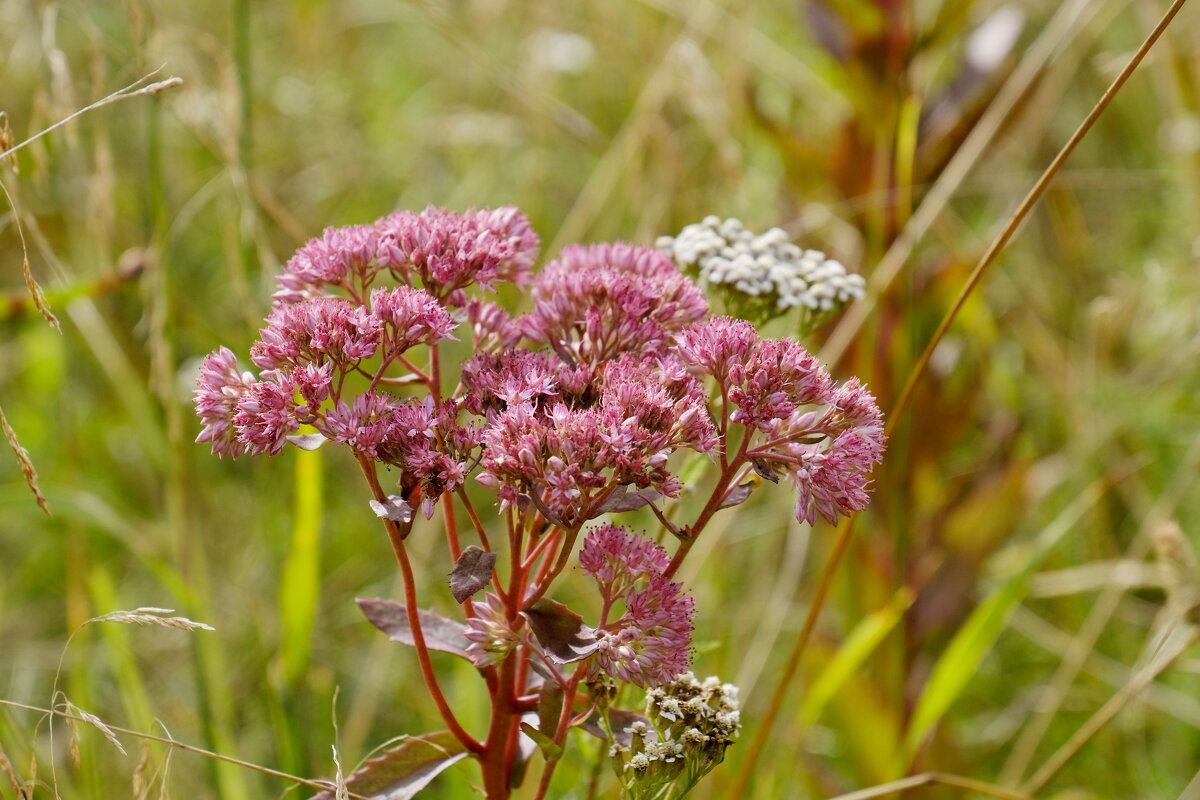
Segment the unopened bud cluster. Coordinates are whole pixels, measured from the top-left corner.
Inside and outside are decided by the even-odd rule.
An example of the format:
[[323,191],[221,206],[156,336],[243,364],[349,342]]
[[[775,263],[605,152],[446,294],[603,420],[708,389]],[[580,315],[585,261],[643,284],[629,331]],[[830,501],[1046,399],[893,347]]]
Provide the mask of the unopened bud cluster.
[[628,744],[615,743],[609,750],[621,774],[625,796],[629,798],[657,797],[668,784],[674,784],[674,796],[681,796],[722,760],[726,750],[736,738],[740,728],[740,716],[737,687],[711,676],[700,682],[690,671],[678,676],[671,682],[647,691],[647,712],[649,723],[636,721],[623,732],[630,736]]
[[828,312],[849,301],[863,296],[865,287],[862,276],[848,272],[841,263],[816,250],[805,250],[789,241],[786,232],[776,227],[758,235],[748,229],[736,218],[724,219],[711,214],[700,223],[688,225],[677,236],[661,236],[656,243],[659,250],[672,257],[681,268],[698,274],[701,284],[723,288],[735,302],[731,305],[744,305],[746,300],[764,306],[767,312],[782,313],[795,306],[816,313]]

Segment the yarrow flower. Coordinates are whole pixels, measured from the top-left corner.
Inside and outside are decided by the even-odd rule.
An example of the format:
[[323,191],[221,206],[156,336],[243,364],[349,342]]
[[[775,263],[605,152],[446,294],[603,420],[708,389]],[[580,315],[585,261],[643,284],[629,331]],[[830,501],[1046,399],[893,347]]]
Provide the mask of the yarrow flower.
[[723,761],[727,749],[735,741],[740,730],[740,712],[737,687],[710,676],[701,682],[689,671],[663,686],[649,689],[646,693],[646,710],[649,722],[635,721],[622,732],[629,738],[618,737],[610,748],[610,756],[616,765],[626,796],[633,798],[659,797],[666,786],[674,784],[672,796],[682,797],[706,774]]
[[865,282],[861,276],[848,272],[841,263],[816,250],[805,250],[790,242],[785,231],[776,227],[760,235],[747,230],[739,220],[732,218],[723,220],[711,214],[700,223],[688,225],[677,235],[660,237],[656,243],[658,249],[673,258],[682,269],[695,272],[703,286],[722,287],[735,306],[755,305],[769,315],[797,307],[813,312],[827,312],[865,294]]

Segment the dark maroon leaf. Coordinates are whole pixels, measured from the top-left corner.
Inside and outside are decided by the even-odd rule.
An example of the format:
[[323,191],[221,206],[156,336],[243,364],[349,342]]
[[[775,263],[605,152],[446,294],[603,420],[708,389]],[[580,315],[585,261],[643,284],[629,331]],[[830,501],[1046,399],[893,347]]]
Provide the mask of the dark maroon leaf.
[[591,655],[598,646],[595,630],[584,624],[581,616],[560,603],[544,598],[522,613],[541,646],[550,657],[560,663],[569,663],[581,660]]
[[[415,646],[405,605],[391,600],[378,598],[357,598],[357,602],[367,619],[376,627],[388,635],[389,639],[411,646]],[[430,611],[419,609],[417,613],[426,645],[430,649],[450,653],[467,658],[466,648],[468,641],[465,636],[465,625]]]
[[[652,727],[648,717],[633,711],[611,707],[607,712],[608,722],[618,743],[624,746],[629,746],[633,738],[627,729],[635,722],[645,723],[648,727]],[[607,739],[607,734],[600,722],[600,710],[595,710],[585,721],[578,724],[579,728],[598,738]]]
[[780,480],[779,474],[773,470],[764,459],[751,459],[751,463],[754,470],[760,477],[777,484]]
[[725,508],[735,506],[744,502],[748,499],[754,487],[752,482],[747,482],[734,488],[728,493],[720,504],[719,508]]
[[491,581],[492,571],[497,559],[497,553],[483,550],[472,544],[464,549],[457,560],[450,576],[449,585],[454,598],[461,604],[468,598],[488,585]]
[[[450,731],[441,731],[404,739],[398,746],[386,750],[376,758],[369,759],[346,779],[346,787],[351,792],[378,800],[410,800],[441,772],[467,755],[462,745]],[[335,800],[334,790],[324,790],[309,800]]]

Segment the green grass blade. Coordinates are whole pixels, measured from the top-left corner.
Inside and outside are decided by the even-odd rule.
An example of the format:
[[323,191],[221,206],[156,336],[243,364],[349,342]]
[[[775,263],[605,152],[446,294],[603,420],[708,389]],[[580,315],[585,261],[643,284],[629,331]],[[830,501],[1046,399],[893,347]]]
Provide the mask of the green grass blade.
[[1035,540],[1021,568],[977,607],[958,631],[934,667],[916,707],[904,741],[901,756],[903,763],[897,765],[900,772],[909,764],[928,735],[960,695],[1006,626],[1012,613],[1024,597],[1031,577],[1043,558],[1099,499],[1110,485],[1110,481],[1098,481],[1080,494]]
[[319,598],[320,532],[323,503],[322,454],[320,450],[310,451],[295,449],[293,520],[289,550],[283,569],[279,598],[282,632],[280,651],[284,676],[288,685],[294,685],[306,672],[311,654],[313,630]]
[[906,587],[898,591],[887,605],[864,618],[854,628],[811,686],[803,703],[801,717],[807,725],[818,720],[831,699],[857,672],[862,665],[900,621],[913,600],[911,592]]

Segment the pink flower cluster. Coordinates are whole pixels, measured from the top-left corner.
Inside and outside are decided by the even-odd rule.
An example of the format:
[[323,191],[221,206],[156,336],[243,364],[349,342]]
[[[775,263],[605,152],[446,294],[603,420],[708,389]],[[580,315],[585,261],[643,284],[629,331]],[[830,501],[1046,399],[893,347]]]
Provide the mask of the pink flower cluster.
[[655,250],[622,243],[568,247],[535,278],[533,288],[534,311],[520,320],[524,334],[531,341],[549,344],[566,361],[597,365],[628,351],[655,352],[668,347],[672,333],[704,317],[709,307],[699,288],[679,270],[669,258]]
[[[518,318],[468,292],[504,281],[526,282],[539,244],[525,217],[512,208],[454,213],[431,207],[420,213],[399,211],[370,225],[331,228],[302,247],[288,263],[272,310],[249,356],[262,373],[239,372],[233,353],[222,346],[203,361],[194,398],[204,428],[197,439],[218,455],[278,454],[289,440],[308,447],[315,438],[349,445],[361,459],[399,468],[400,501],[431,516],[440,495],[464,484],[469,476],[495,490],[501,511],[514,512],[513,536],[545,537],[551,526],[560,529],[561,559],[542,562],[561,570],[584,523],[605,513],[621,513],[651,502],[664,525],[683,540],[698,535],[714,512],[749,497],[751,470],[774,481],[786,474],[795,488],[797,519],[833,521],[867,506],[871,471],[885,450],[882,418],[873,396],[855,379],[838,385],[814,356],[793,340],[763,338],[749,321],[711,316],[701,290],[658,251],[623,243],[568,247],[532,280],[532,311]],[[582,569],[597,580],[605,605],[593,662],[600,671],[642,685],[668,682],[687,668],[694,601],[669,579],[675,569],[662,548],[611,524],[590,531],[579,556]],[[680,495],[679,450],[707,455],[721,467],[713,494],[692,526],[669,521],[657,503]],[[490,596],[468,623],[469,652],[477,664],[499,663],[519,642],[495,596]],[[442,381],[439,344],[457,331],[473,348],[456,381]],[[609,624],[606,613],[617,603],[625,604],[622,618]],[[303,425],[319,435],[297,437]]]
[[616,599],[624,600],[625,612],[616,622],[602,625],[597,631],[595,669],[643,687],[668,683],[689,667],[694,600],[682,590],[682,584],[673,582],[663,576],[670,561],[666,551],[644,537],[633,534],[618,526],[606,525],[589,531],[580,554],[582,569],[597,581],[607,610]]
[[786,339],[761,339],[750,322],[725,317],[715,317],[690,327],[677,336],[677,356],[694,371],[714,377],[733,409],[730,420],[756,430],[758,435],[746,452],[749,458],[789,473],[797,492],[796,517],[811,524],[819,517],[834,523],[838,517],[867,507],[869,472],[882,456],[885,442],[882,417],[873,397],[855,378],[838,387],[818,360],[797,343]]
[[499,280],[523,283],[536,258],[539,242],[526,217],[513,207],[470,211],[460,214],[430,207],[419,214],[407,211],[397,211],[375,223],[379,238],[377,253],[379,268],[390,270],[399,282],[412,284],[418,276],[424,287],[437,297],[455,306],[462,305],[466,298],[455,294],[473,283],[487,289]]
[[461,290],[474,283],[487,289],[500,280],[522,282],[535,261],[540,243],[524,215],[513,206],[456,213],[431,206],[421,213],[398,211],[371,224],[326,229],[321,237],[308,241],[288,262],[278,279],[280,286],[274,297],[281,303],[299,302],[337,289],[355,298],[361,298],[381,271],[388,271],[401,284],[421,287],[449,306],[461,306],[468,300]]
[[[562,524],[578,524],[604,511],[603,501],[619,486],[632,484],[640,489],[652,488],[665,497],[676,497],[682,485],[667,468],[672,452],[682,447],[711,454],[718,444],[701,384],[668,358],[623,356],[602,366],[584,392],[578,392],[578,372],[565,367],[557,376],[536,355],[515,351],[510,359],[500,355],[492,371],[478,370],[466,381],[469,387],[492,392],[489,399],[481,390],[471,403],[487,404],[491,414],[482,434],[481,484],[499,488],[501,501],[508,503],[525,496]],[[563,371],[568,379],[559,384]]]

